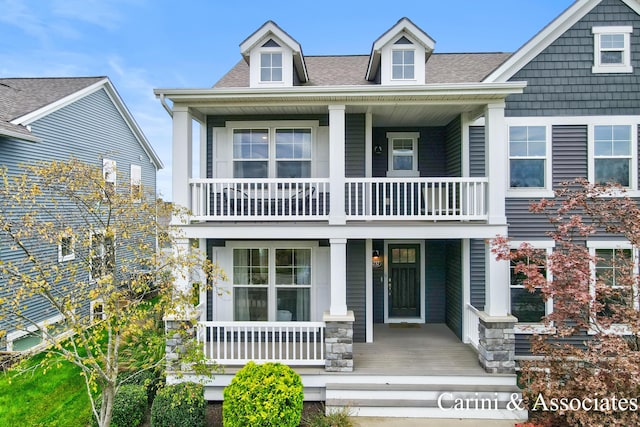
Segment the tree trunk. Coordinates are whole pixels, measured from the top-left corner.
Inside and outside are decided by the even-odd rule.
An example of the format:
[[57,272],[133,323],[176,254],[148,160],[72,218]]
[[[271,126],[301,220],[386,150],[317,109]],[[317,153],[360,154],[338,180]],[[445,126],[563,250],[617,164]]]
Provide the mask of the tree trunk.
[[102,398],[100,414],[100,418],[98,421],[99,427],[109,427],[111,422],[113,406],[114,399],[115,393],[115,386],[112,384],[107,384],[102,391]]

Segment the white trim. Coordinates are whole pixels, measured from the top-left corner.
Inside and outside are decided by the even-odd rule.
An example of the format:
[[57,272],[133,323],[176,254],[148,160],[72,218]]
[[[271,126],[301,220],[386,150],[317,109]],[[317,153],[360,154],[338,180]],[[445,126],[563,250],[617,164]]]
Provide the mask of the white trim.
[[[414,322],[425,323],[426,316],[425,309],[426,309],[425,296],[425,244],[424,240],[417,241],[415,240],[385,240],[384,245],[384,323],[391,323]],[[420,317],[414,317],[404,318],[396,317],[390,318],[388,310],[389,274],[388,268],[390,260],[389,251],[389,245],[393,245],[395,244],[409,244],[413,245],[418,244],[420,248],[420,257],[419,261],[420,277]]]
[[[6,343],[7,351],[13,351],[13,342],[30,334],[38,331],[50,325],[56,324],[61,322],[64,320],[64,316],[62,314],[58,314],[52,317],[30,325],[26,327],[26,330],[15,330],[6,334]],[[38,348],[44,344],[46,344],[43,338],[41,343],[29,349]]]
[[[600,0],[578,0],[561,14],[526,43],[504,63],[483,80],[483,82],[505,82],[515,75],[518,71],[542,52],[558,38],[587,14],[602,1]],[[634,1],[624,0],[628,4]]]
[[[315,259],[319,245],[317,241],[311,241],[301,240],[295,241],[283,240],[271,241],[255,240],[253,241],[227,241],[226,246],[229,250],[229,260],[231,268],[228,276],[228,281],[230,292],[230,298],[229,302],[231,319],[235,319],[235,303],[233,293],[235,286],[233,280],[233,251],[236,249],[250,249],[263,248],[268,249],[269,253],[268,258],[268,272],[269,276],[267,285],[252,285],[258,288],[267,288],[267,321],[277,322],[277,302],[276,295],[278,287],[275,282],[276,271],[275,260],[275,251],[279,249],[309,249],[311,252],[310,264],[311,262],[311,285],[297,288],[294,289],[309,289],[310,306],[309,311],[310,321],[313,321],[321,315],[316,308],[317,300],[316,296],[318,285],[317,275],[319,274],[316,267],[317,263]],[[248,286],[237,285],[240,287],[246,287]]]
[[373,329],[374,325],[373,320],[374,315],[373,296],[373,289],[375,285],[373,282],[373,263],[372,261],[373,245],[372,239],[366,239],[365,242],[365,307],[366,329],[366,337],[365,342],[372,343],[374,339]]
[[[520,334],[550,334],[555,332],[555,328],[541,323],[516,323],[514,326],[514,332]],[[522,241],[514,240],[510,242],[510,247],[513,249],[517,249],[522,243],[527,243],[535,249],[542,249],[546,250],[547,258],[551,255],[556,244],[554,240],[532,240]],[[553,310],[553,299],[548,299],[545,303],[545,315],[549,315]],[[549,281],[553,280],[552,274],[546,266],[547,272],[547,280]],[[511,310],[511,297],[509,294],[510,308]],[[509,293],[511,290],[511,284],[509,284]]]
[[61,241],[58,245],[58,261],[59,263],[73,260],[75,259],[75,236],[74,236],[70,234],[64,234],[60,239],[69,238],[71,239],[71,250],[69,254],[65,255],[62,254],[62,243]]
[[[418,156],[420,132],[387,132],[386,134],[388,149],[388,166],[386,176],[389,177],[420,177],[420,172],[418,168],[418,164],[419,154]],[[393,141],[397,139],[412,139],[412,170],[395,170],[393,167],[393,160],[394,156],[393,149]]]
[[461,239],[462,287],[462,299],[463,303],[462,316],[462,332],[463,342],[466,344],[472,344],[471,334],[469,328],[469,307],[471,307],[471,271],[470,260],[471,254],[470,243],[470,239]]
[[629,126],[631,141],[630,154],[629,187],[626,187],[626,195],[633,197],[640,196],[638,189],[638,127],[640,123],[640,119],[635,116],[634,120],[628,119],[619,121],[615,120],[605,120],[598,122],[588,124],[588,181],[595,184],[595,126]]
[[11,121],[12,124],[27,126],[40,119],[104,88],[106,93],[132,132],[151,161],[157,169],[162,169],[164,165],[122,100],[112,83],[107,77],[89,86],[51,103],[46,105],[41,108],[17,118]]
[[[508,140],[507,147],[507,155],[508,159],[507,166],[507,183],[506,198],[549,198],[555,196],[552,187],[553,183],[552,181],[553,177],[552,173],[553,169],[552,160],[553,156],[552,149],[552,125],[548,124],[529,124],[527,118],[521,122],[515,123],[510,123],[510,120],[507,120],[507,136]],[[526,187],[510,187],[510,176],[511,158],[510,145],[510,128],[519,126],[524,127],[545,127],[545,157],[518,157],[521,159],[544,159],[545,163],[544,176],[545,186],[540,188]]]
[[[97,300],[90,301],[90,318],[91,322],[92,322],[96,320],[105,320],[107,315],[105,310],[104,301],[101,299],[95,299]],[[98,304],[102,306],[102,310],[98,318],[97,317],[95,312],[95,308]]]
[[[134,164],[130,164],[130,193],[133,198],[135,202],[140,202],[142,197],[143,188],[142,183],[142,169],[140,165]],[[136,186],[138,187],[137,190],[133,191]]]
[[[634,269],[633,274],[637,277],[639,273],[638,261],[640,254],[639,249],[635,247],[627,240],[607,241],[587,240],[586,244],[592,257],[596,256],[595,252],[597,249],[614,250],[631,250],[634,261]],[[615,335],[628,335],[632,333],[630,326],[626,324],[612,324],[608,329],[602,329],[604,333]],[[590,267],[591,272],[590,293],[594,301],[596,297],[596,267],[592,261]],[[638,293],[637,284],[634,294],[636,297],[635,305],[636,311],[640,309],[640,302],[637,297]],[[592,335],[598,332],[594,328],[588,329],[588,334]]]
[[[592,68],[592,73],[632,73],[633,69],[631,62],[631,50],[630,35],[633,31],[633,26],[608,26],[604,27],[592,27],[592,33],[594,36],[594,64]],[[601,64],[601,54],[604,48],[601,45],[601,37],[603,34],[618,35],[623,35],[624,45],[622,49],[614,49],[622,51],[622,64]]]

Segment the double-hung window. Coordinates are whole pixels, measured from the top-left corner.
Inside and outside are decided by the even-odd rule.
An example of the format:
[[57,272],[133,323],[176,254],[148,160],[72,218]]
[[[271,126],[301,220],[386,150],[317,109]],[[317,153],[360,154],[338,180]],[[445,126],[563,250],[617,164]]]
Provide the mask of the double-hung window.
[[592,70],[595,73],[631,73],[633,70],[631,62],[630,36],[633,31],[632,26],[621,26],[619,27],[593,27],[592,32],[594,35],[594,64]]
[[234,317],[235,321],[310,321],[312,274],[311,256],[312,252],[310,248],[281,248],[270,246],[271,247],[237,248],[233,249],[233,285]]
[[392,49],[392,80],[415,80],[415,51],[412,49]]
[[264,52],[260,54],[260,82],[282,82],[283,78],[283,60],[281,52]]
[[131,196],[134,201],[140,202],[142,198],[142,175],[141,166],[139,165],[132,164],[130,168],[130,186]]
[[595,183],[602,184],[614,182],[624,187],[635,187],[632,183],[632,144],[633,140],[632,135],[632,127],[629,125],[595,125],[593,132],[593,176]]
[[547,179],[547,130],[546,126],[509,126],[509,184],[512,189],[517,188],[544,189],[548,186]]
[[621,249],[605,248],[596,248],[595,253],[596,258],[595,271],[596,286],[595,299],[601,304],[602,308],[598,314],[602,316],[609,317],[615,315],[621,308],[636,307],[635,286],[635,277],[634,258],[632,249],[628,248]]
[[60,237],[60,241],[58,245],[58,261],[61,262],[73,260],[75,259],[75,243],[74,239],[72,235],[64,235]]
[[418,146],[419,132],[388,132],[387,137],[389,148],[389,165],[388,176],[419,176],[418,165]]
[[106,232],[92,232],[90,238],[90,273],[93,280],[115,272],[115,245],[113,236],[109,236]]
[[115,191],[116,185],[116,176],[117,172],[116,167],[116,162],[117,161],[105,158],[103,160],[103,176],[105,188],[107,195],[111,194]]
[[538,323],[542,322],[544,316],[548,313],[547,304],[544,300],[540,289],[536,288],[532,291],[524,286],[526,276],[523,272],[516,271],[516,267],[519,263],[523,263],[528,266],[535,265],[539,272],[545,277],[547,277],[546,262],[547,251],[543,248],[535,251],[534,257],[518,258],[510,260],[510,294],[511,314],[517,318],[519,323]]
[[233,163],[234,177],[239,178],[311,178],[312,158],[312,129],[305,127],[269,127],[261,128],[233,129]]

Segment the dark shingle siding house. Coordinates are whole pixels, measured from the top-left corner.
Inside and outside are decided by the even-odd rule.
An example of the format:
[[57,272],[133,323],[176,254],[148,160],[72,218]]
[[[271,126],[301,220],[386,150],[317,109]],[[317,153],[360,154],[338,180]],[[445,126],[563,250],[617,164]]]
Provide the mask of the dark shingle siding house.
[[[638,196],[638,137],[640,94],[640,3],[635,0],[578,0],[515,53],[441,53],[433,39],[405,17],[374,41],[369,55],[333,56],[304,56],[301,44],[270,20],[240,44],[242,59],[210,89],[156,89],[156,96],[173,102],[174,142],[173,201],[193,209],[192,223],[182,227],[187,237],[200,240],[200,249],[230,273],[224,296],[204,295],[200,332],[212,359],[227,365],[243,364],[250,356],[241,351],[223,353],[227,338],[241,349],[256,341],[233,331],[248,327],[267,335],[269,328],[320,328],[325,332],[325,354],[293,356],[276,353],[259,357],[299,365],[320,364],[328,372],[305,377],[310,391],[333,407],[349,404],[358,415],[443,416],[427,403],[402,406],[415,390],[434,391],[436,383],[464,393],[434,373],[451,375],[491,396],[496,387],[485,383],[510,376],[479,377],[458,357],[471,347],[475,366],[489,373],[513,373],[517,359],[528,356],[528,339],[532,331],[545,333],[539,320],[553,305],[531,296],[511,277],[509,265],[495,260],[485,240],[502,234],[552,252],[546,220],[528,213],[530,201],[552,196],[559,183],[576,177],[616,179]],[[205,161],[191,179],[190,159],[182,154],[191,142],[187,130],[194,119],[202,126]],[[586,242],[594,252],[628,247],[628,243],[600,238]],[[454,357],[438,339],[437,329],[459,346]],[[218,377],[207,386],[211,397],[217,396],[227,377]],[[335,380],[341,371],[354,371],[359,377]],[[621,148],[615,154],[602,149],[607,143]],[[299,331],[298,341],[317,342]],[[397,373],[413,376],[410,386]],[[499,387],[516,385],[513,376]],[[375,389],[386,395],[374,399]],[[518,417],[506,411],[499,417]]]

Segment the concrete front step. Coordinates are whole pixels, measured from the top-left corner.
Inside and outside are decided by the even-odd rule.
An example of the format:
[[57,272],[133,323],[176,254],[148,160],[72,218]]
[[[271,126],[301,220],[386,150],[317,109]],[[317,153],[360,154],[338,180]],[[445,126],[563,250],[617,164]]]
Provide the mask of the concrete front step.
[[521,394],[519,389],[515,385],[501,384],[421,384],[385,383],[381,384],[369,383],[327,383],[325,405],[327,413],[346,410],[353,416],[448,418],[512,419],[513,420],[527,419],[527,413],[517,408]]

